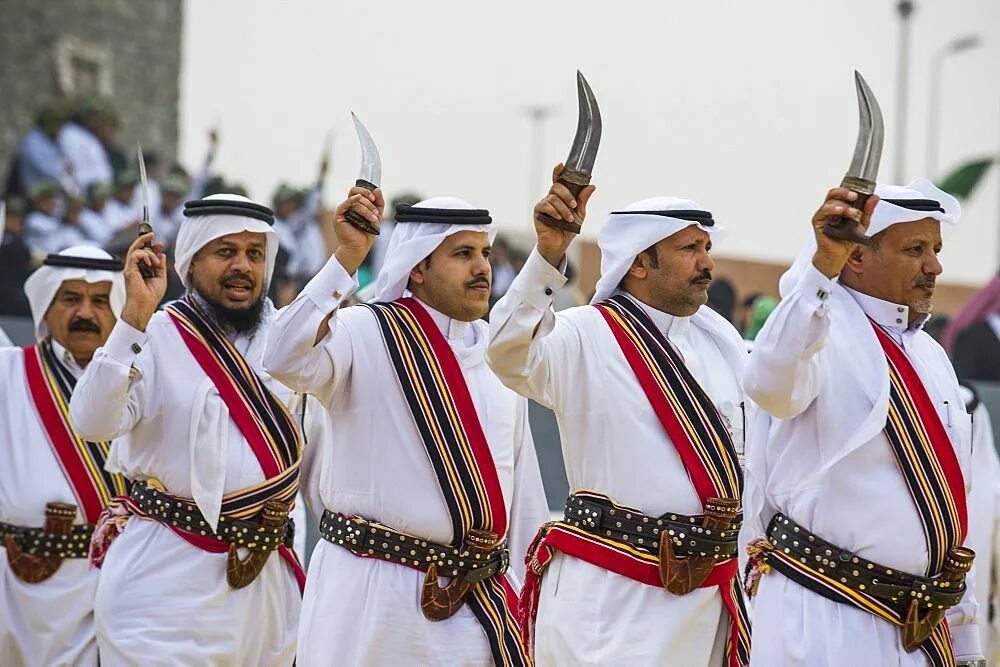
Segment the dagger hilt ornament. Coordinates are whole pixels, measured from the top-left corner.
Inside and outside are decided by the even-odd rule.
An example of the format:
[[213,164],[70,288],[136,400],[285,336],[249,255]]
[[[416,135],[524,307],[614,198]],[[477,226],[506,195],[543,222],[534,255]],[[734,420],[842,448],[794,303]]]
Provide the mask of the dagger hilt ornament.
[[[352,209],[348,209],[345,214],[345,219],[356,228],[368,234],[375,236],[380,235],[380,230],[367,219]],[[378,187],[365,179],[356,179],[355,187],[363,188],[371,192]]]

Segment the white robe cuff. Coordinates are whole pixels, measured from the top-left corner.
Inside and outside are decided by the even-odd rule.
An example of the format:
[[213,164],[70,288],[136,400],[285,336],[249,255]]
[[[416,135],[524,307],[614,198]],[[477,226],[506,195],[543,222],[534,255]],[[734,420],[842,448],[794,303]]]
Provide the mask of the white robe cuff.
[[562,273],[567,263],[566,257],[562,262],[560,268],[554,267],[534,248],[525,263],[522,269],[511,283],[510,289],[517,292],[528,305],[540,312],[549,309],[554,299],[555,292],[563,287],[566,283],[568,278]]
[[331,256],[324,266],[305,287],[303,292],[323,314],[329,314],[335,310],[356,291],[359,285],[356,275],[350,276],[335,256]]
[[129,367],[133,364],[135,358],[145,345],[148,339],[147,334],[134,328],[123,320],[118,320],[103,347],[105,355],[112,360],[124,366]]
[[828,300],[836,284],[836,280],[829,278],[823,274],[810,263],[797,284],[796,290],[808,304],[814,307],[817,314],[826,314],[829,309]]
[[954,653],[957,659],[963,659],[980,658],[984,655],[981,645],[981,641],[978,624],[974,623],[957,625],[950,625],[950,630],[952,638],[952,644]]

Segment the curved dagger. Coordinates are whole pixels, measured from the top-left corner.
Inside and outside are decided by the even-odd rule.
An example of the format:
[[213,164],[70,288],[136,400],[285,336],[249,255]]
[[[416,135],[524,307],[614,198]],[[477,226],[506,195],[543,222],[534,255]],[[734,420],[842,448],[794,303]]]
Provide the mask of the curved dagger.
[[[150,223],[149,210],[149,195],[146,171],[143,154],[140,142],[137,141],[137,157],[141,188],[143,213],[142,214],[142,221],[138,228],[138,237],[153,231]],[[138,267],[141,274],[144,278],[149,278],[155,275],[155,270],[144,262],[139,262]],[[147,242],[144,246],[145,249],[153,250],[151,242]]]
[[[380,186],[381,176],[381,159],[377,148],[370,133],[352,111],[352,117],[356,130],[361,150],[361,165],[358,178],[355,185],[362,188],[372,191]],[[348,210],[345,215],[345,219],[360,230],[373,235],[379,235],[379,228],[353,210]]]
[[[861,210],[870,195],[874,193],[884,140],[884,126],[882,114],[875,95],[859,72],[855,71],[855,78],[859,112],[859,130],[855,149],[849,169],[840,186],[855,191],[859,196],[853,203],[853,207]],[[840,218],[829,222],[824,227],[823,231],[828,237],[868,245],[871,239],[857,231],[858,223],[848,218]]]
[[[571,149],[565,163],[565,168],[558,180],[576,196],[590,182],[594,165],[602,134],[602,121],[600,111],[594,93],[582,73],[578,69],[577,74],[578,108],[578,125]],[[541,213],[539,218],[548,225],[575,233],[579,233],[581,225],[577,223],[556,219]]]

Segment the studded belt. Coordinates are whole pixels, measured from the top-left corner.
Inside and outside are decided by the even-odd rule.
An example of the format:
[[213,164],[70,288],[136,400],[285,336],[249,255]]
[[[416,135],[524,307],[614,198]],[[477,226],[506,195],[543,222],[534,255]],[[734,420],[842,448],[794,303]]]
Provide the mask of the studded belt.
[[767,534],[774,552],[780,552],[781,557],[771,557],[765,554],[766,562],[776,570],[823,596],[837,602],[844,601],[830,595],[826,587],[809,584],[813,581],[803,576],[783,559],[789,558],[797,561],[802,567],[851,589],[878,599],[904,615],[912,600],[919,600],[922,607],[944,609],[952,607],[960,602],[966,590],[966,581],[957,582],[911,574],[867,560],[822,539],[782,514],[778,512],[770,522]]
[[283,545],[291,549],[294,539],[294,522],[289,516],[279,525],[267,525],[259,520],[239,519],[221,516],[216,531],[212,531],[200,510],[195,503],[161,492],[147,484],[135,483],[130,495],[140,510],[150,518],[183,531],[211,538],[259,552],[271,552]]
[[672,538],[675,555],[680,556],[713,556],[720,560],[732,558],[737,555],[741,520],[737,519],[728,530],[713,530],[702,527],[704,516],[666,513],[658,517],[648,516],[634,509],[619,505],[602,496],[578,493],[569,496],[566,503],[564,517],[565,522],[595,535],[627,543],[651,553],[658,553],[661,532],[666,531]]
[[320,523],[320,534],[326,540],[344,548],[357,556],[378,558],[424,571],[432,564],[436,564],[438,576],[457,578],[468,583],[476,583],[505,573],[509,566],[509,551],[505,541],[501,547],[482,553],[474,553],[465,548],[440,544],[402,533],[375,522],[358,517],[349,517],[326,509]]
[[0,522],[0,546],[4,543],[5,536],[11,536],[24,554],[46,558],[87,558],[90,541],[94,528],[94,524],[83,524],[73,525],[69,533],[58,533],[48,532],[43,528],[24,527]]

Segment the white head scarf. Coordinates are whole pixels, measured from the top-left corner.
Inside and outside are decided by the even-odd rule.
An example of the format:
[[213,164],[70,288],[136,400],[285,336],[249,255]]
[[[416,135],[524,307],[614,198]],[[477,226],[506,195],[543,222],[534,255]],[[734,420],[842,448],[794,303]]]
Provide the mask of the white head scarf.
[[[456,224],[413,222],[402,222],[395,225],[386,255],[386,259],[376,279],[374,296],[371,300],[375,302],[386,302],[396,300],[402,296],[406,288],[411,270],[428,256],[449,236],[462,231],[487,232],[491,244],[496,236],[496,230],[493,225],[481,224]],[[436,197],[417,203],[414,208],[448,209],[457,210],[477,210],[472,205],[460,199],[452,197]]]
[[591,303],[597,303],[613,295],[635,259],[640,253],[660,241],[690,226],[696,226],[710,235],[714,244],[726,236],[726,230],[716,225],[706,226],[696,221],[656,214],[642,214],[633,212],[692,211],[704,211],[695,201],[668,197],[656,197],[635,202],[619,212],[611,213],[598,238],[601,255],[601,276],[596,287],[596,291]]
[[[43,265],[29,276],[24,285],[24,291],[28,299],[35,327],[36,339],[40,342],[49,336],[50,332],[45,320],[46,313],[63,282],[70,280],[82,280],[88,283],[111,282],[110,306],[116,319],[119,317],[125,301],[125,283],[122,271],[101,270]],[[101,249],[90,246],[81,245],[70,247],[56,254],[63,256],[90,259],[113,260],[113,256]]]
[[[924,178],[918,178],[906,186],[886,185],[877,185],[875,193],[880,199],[873,212],[867,233],[868,236],[873,236],[898,223],[919,221],[928,217],[954,226],[961,217],[961,207],[957,199],[933,185],[930,181]],[[802,249],[792,266],[782,275],[779,284],[779,292],[783,298],[793,291],[799,280],[811,262],[817,248],[814,234],[810,232]],[[943,210],[921,211],[892,203],[887,200],[930,200],[938,203]]]
[[[267,293],[274,268],[279,243],[276,231],[266,222],[247,216],[232,214],[215,214],[203,216],[186,217],[179,229],[175,247],[175,269],[185,287],[189,287],[188,278],[191,262],[199,250],[214,240],[227,235],[243,232],[261,233],[265,235],[265,264],[263,294]],[[236,194],[215,194],[200,201],[230,201],[254,204],[250,199]]]

